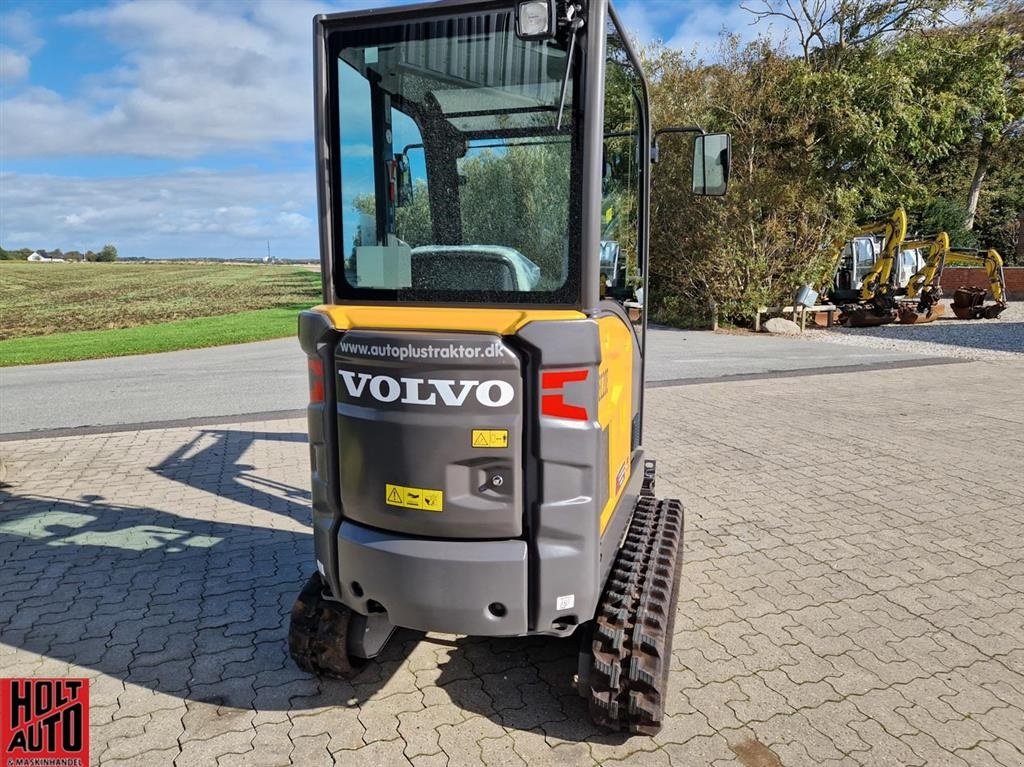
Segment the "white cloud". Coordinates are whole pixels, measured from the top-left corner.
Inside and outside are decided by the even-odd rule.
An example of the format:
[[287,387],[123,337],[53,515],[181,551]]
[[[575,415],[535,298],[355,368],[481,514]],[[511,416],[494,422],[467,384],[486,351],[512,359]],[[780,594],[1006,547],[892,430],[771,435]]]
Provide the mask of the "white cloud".
[[648,3],[633,2],[616,9],[623,27],[620,31],[626,33],[634,43],[641,46],[647,44],[660,37],[657,21],[651,13],[651,7]]
[[0,46],[0,82],[9,83],[23,79],[27,76],[30,66],[30,62],[28,57],[6,46]]
[[[32,18],[23,8],[0,15],[0,27],[3,31],[0,48],[0,82],[5,86],[11,86],[27,77],[30,69],[30,57],[42,47],[42,40],[36,35]],[[0,108],[0,120],[5,116]]]
[[29,55],[33,54],[41,48],[43,42],[36,32],[35,25],[32,15],[26,9],[17,9],[0,15],[0,26],[3,30],[5,43]]
[[311,216],[316,200],[313,173],[220,172],[195,170],[157,176],[91,179],[10,173],[0,174],[0,184],[4,188],[1,240],[6,248],[97,249],[107,242],[114,242],[124,256],[172,257],[176,256],[241,257],[263,255],[266,239],[272,240],[274,254],[286,257],[316,258],[316,233]]
[[684,2],[680,0],[632,0],[619,8],[620,16],[629,33],[643,45],[659,40],[670,47],[693,53],[705,60],[715,60],[719,53],[723,34],[737,34],[742,41],[752,41],[760,35],[780,41],[785,38],[786,28],[779,23],[756,22],[756,16],[740,7],[740,0],[723,0],[719,2]]
[[708,60],[716,58],[724,34],[737,34],[741,40],[747,41],[755,39],[759,33],[767,35],[771,32],[764,25],[756,25],[754,15],[735,4],[730,4],[725,6],[697,5],[681,20],[672,36],[667,41],[668,46],[688,52],[695,52],[698,57]]
[[187,158],[213,151],[247,149],[275,141],[303,141],[312,134],[312,87],[311,18],[322,6],[304,2],[279,3],[268,0],[250,7],[233,4],[200,5],[178,0],[135,1],[71,13],[60,20],[110,40],[113,52],[122,52],[118,65],[85,81],[73,96],[65,96],[43,88],[29,86],[4,102],[3,146],[8,157],[91,155],[125,155]]
[[312,221],[310,217],[295,212],[283,211],[277,215],[277,222],[290,231],[300,232],[307,231],[312,231]]

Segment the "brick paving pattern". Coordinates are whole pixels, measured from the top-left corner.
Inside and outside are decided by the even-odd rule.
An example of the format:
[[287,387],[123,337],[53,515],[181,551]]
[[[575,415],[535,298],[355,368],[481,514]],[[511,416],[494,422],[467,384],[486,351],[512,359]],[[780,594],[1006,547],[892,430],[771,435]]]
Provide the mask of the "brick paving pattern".
[[658,389],[649,393],[647,445],[659,462],[659,494],[680,496],[688,504],[687,535],[667,723],[660,736],[625,738],[596,731],[571,683],[576,657],[573,640],[486,640],[400,633],[381,659],[353,683],[315,680],[297,670],[286,655],[287,610],[312,567],[303,420],[116,433],[0,444],[10,470],[0,504],[0,676],[85,676],[91,678],[93,763],[105,765],[522,765],[956,765],[1021,767],[1024,753],[1024,364],[1013,361]]

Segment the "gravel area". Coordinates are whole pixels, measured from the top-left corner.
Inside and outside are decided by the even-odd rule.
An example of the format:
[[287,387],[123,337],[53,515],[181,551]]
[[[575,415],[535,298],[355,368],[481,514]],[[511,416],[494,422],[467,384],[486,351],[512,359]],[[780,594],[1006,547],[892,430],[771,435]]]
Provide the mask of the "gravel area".
[[808,340],[896,351],[907,353],[978,360],[991,360],[1019,358],[1024,354],[1024,301],[1011,302],[999,318],[994,320],[959,320],[954,317],[947,301],[946,317],[926,325],[905,325],[895,324],[871,328],[855,328],[809,329],[801,336]]

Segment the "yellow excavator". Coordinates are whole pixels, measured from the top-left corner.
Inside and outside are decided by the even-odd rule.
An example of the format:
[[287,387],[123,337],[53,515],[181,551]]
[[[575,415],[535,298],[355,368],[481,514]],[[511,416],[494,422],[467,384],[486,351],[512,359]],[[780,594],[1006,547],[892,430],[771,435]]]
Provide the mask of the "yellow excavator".
[[928,255],[924,263],[907,281],[905,287],[899,289],[903,294],[903,300],[899,301],[897,310],[899,321],[903,324],[920,324],[933,321],[944,315],[946,309],[940,301],[942,295],[940,281],[943,266],[950,251],[950,241],[947,232],[941,232],[931,238],[922,238],[903,242],[903,253],[926,251]]
[[487,637],[576,636],[581,641],[575,683],[595,722],[610,729],[654,735],[664,719],[681,574],[684,511],[679,501],[655,497],[655,466],[644,446],[643,417],[651,170],[659,134],[693,132],[693,192],[721,196],[728,185],[730,139],[694,126],[652,130],[648,84],[639,55],[610,0],[450,0],[317,16],[314,22],[318,201],[324,304],[299,316],[299,336],[308,364],[312,519],[311,576],[292,607],[288,650],[299,668],[323,676],[351,678],[378,656],[396,628]]
[[840,249],[830,295],[832,301],[841,305],[847,324],[856,327],[874,326],[893,322],[896,318],[895,285],[893,280],[897,258],[903,252],[907,229],[906,211],[901,207],[895,210],[889,218],[860,226],[853,238]]
[[930,242],[905,242],[905,248],[928,246],[930,252],[925,263],[908,281],[905,294],[906,299],[917,299],[917,307],[911,308],[906,302],[900,309],[900,321],[906,323],[925,322],[942,315],[942,306],[939,302],[942,293],[940,284],[943,271],[946,266],[982,267],[986,270],[994,303],[985,304],[986,289],[978,287],[960,287],[955,291],[952,308],[957,319],[997,318],[1007,307],[1005,281],[1001,256],[995,249],[982,250],[954,249],[950,247],[948,236],[944,231]]
[[984,251],[952,250],[946,258],[945,265],[982,266],[986,270],[994,303],[985,304],[985,288],[969,287],[960,287],[954,293],[952,309],[958,319],[996,319],[1007,307],[1005,278],[1002,258],[996,250],[991,248]]

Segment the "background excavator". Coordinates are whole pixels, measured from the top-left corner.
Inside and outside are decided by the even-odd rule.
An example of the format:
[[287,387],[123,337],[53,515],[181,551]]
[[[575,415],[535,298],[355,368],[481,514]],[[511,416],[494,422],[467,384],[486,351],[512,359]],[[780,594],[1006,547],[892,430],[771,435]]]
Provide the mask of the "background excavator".
[[945,265],[981,266],[986,269],[994,302],[990,304],[985,303],[986,290],[982,288],[960,287],[954,293],[952,309],[958,319],[996,319],[1007,307],[1007,293],[1002,258],[994,248],[983,251],[953,250],[947,257]]
[[830,300],[842,308],[842,322],[852,327],[871,327],[898,321],[906,325],[930,322],[944,315],[940,281],[946,265],[981,267],[985,268],[994,302],[986,304],[986,289],[974,287],[960,287],[954,293],[952,311],[958,319],[997,318],[1006,307],[1006,293],[1002,259],[994,249],[985,250],[953,249],[947,233],[907,240],[907,217],[903,208],[897,208],[888,219],[862,225],[854,236],[840,248],[831,288],[827,290]]
[[972,287],[959,287],[954,293],[952,309],[957,319],[992,319],[998,317],[1007,307],[1005,280],[1001,255],[994,249],[983,250],[955,249],[950,248],[947,233],[940,233],[934,242],[925,265],[913,275],[908,283],[905,296],[909,299],[918,298],[918,312],[923,312],[929,306],[940,308],[941,289],[940,284],[943,271],[946,266],[982,267],[986,270],[994,303],[985,304],[986,292],[984,288]]
[[905,241],[903,254],[913,253],[916,259],[920,259],[920,253],[925,250],[928,254],[923,264],[907,280],[904,288],[898,290],[904,295],[897,308],[898,319],[903,324],[920,324],[933,321],[944,315],[945,307],[940,301],[942,296],[940,282],[943,265],[950,251],[950,241],[947,232],[941,232],[932,238]]
[[907,217],[903,208],[897,208],[888,219],[862,225],[855,236],[840,249],[831,290],[827,291],[832,301],[841,307],[846,323],[855,327],[875,326],[892,322],[896,319],[896,286],[894,278],[897,274],[897,261],[903,251],[907,230]]

